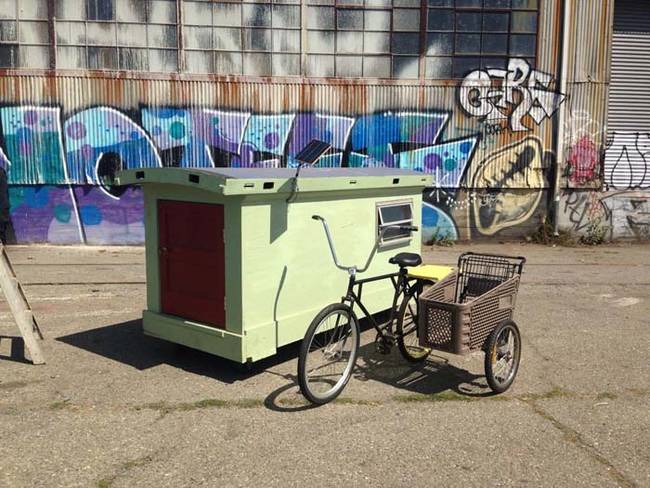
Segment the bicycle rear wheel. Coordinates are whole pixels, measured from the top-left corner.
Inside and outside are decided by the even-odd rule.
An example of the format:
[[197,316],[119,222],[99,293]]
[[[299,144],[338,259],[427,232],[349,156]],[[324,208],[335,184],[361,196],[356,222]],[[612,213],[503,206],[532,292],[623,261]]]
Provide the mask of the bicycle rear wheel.
[[328,306],[319,312],[310,325],[306,333],[301,346],[298,364],[298,376],[301,393],[311,402],[317,404],[324,404],[336,398],[341,392],[351,377],[358,351],[360,336],[358,321],[350,306],[340,303]]
[[417,363],[424,361],[431,352],[431,349],[420,346],[419,341],[418,326],[419,304],[418,298],[423,289],[425,282],[418,282],[405,294],[398,313],[396,328],[397,336],[397,343],[401,354],[408,362]]

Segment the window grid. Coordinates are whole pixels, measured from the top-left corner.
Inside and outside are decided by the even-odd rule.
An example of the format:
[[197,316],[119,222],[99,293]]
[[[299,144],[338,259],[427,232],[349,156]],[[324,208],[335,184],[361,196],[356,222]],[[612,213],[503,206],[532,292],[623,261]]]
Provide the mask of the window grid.
[[36,0],[32,2],[6,1],[0,2],[0,68],[50,68],[48,7],[46,0]]
[[[0,55],[0,67],[19,68],[46,68],[55,63],[57,68],[153,71],[178,71],[181,66],[185,72],[264,76],[352,77],[407,79],[459,79],[474,69],[505,68],[509,57],[523,57],[534,67],[538,50],[539,0],[277,0],[270,2],[251,0],[138,0],[139,8],[131,8],[131,0],[54,0],[54,18],[48,14],[48,0],[19,1],[0,0]],[[56,52],[50,40],[51,30],[56,34]]]
[[173,72],[178,70],[176,23],[176,0],[139,0],[140,9],[124,8],[134,4],[126,0],[55,0],[56,21],[55,26],[57,45],[57,67],[67,69],[95,69]]
[[[302,14],[300,4],[290,0],[260,3],[245,0],[236,2],[207,2],[202,0],[184,1],[185,17],[183,25],[187,71],[197,73],[214,72],[222,74],[239,74],[265,76],[298,76],[301,72],[301,20]],[[202,41],[193,33],[201,31],[205,32]],[[196,16],[201,10],[205,14],[201,17]]]
[[425,77],[437,79],[459,78],[476,69],[505,68],[509,57],[524,57],[534,68],[537,54],[537,38],[539,18],[538,0],[454,0],[434,0],[428,0],[426,31],[425,62]]

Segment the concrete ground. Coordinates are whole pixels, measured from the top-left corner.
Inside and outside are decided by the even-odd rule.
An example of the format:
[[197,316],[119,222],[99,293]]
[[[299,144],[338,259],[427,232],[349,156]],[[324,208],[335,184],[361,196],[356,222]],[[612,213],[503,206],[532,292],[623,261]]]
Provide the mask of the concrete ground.
[[94,486],[98,487],[187,486],[650,486],[650,246],[624,245],[589,248],[557,248],[520,244],[439,246],[425,252],[425,261],[451,265],[463,250],[524,254],[529,258],[519,294],[516,317],[524,338],[520,372],[512,389],[502,396],[490,396],[483,375],[481,355],[466,358],[435,353],[423,367],[411,368],[401,359],[396,349],[386,357],[374,352],[372,331],[366,332],[355,375],[337,403],[314,409],[305,406],[295,384],[297,347],[288,347],[249,373],[226,361],[141,335],[139,317],[145,302],[143,250],[139,248],[12,247],[9,252],[45,336],[46,366],[34,366],[24,361],[17,331],[5,303],[0,304],[0,486]]

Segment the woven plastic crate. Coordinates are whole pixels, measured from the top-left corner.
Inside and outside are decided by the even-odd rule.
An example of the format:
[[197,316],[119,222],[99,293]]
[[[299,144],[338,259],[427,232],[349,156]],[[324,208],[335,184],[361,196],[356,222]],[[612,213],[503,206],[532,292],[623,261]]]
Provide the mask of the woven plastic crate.
[[470,253],[465,253],[459,257],[458,270],[432,286],[420,297],[419,318],[419,345],[458,354],[465,354],[483,347],[489,335],[499,323],[513,317],[520,277],[525,258],[515,257]]

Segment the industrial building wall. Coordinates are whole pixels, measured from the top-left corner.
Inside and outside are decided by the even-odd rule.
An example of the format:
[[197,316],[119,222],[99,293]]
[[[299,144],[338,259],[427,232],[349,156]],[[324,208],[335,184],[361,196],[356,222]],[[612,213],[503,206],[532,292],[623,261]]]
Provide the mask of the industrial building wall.
[[[602,185],[608,82],[611,2],[587,2],[591,8],[574,8],[571,29],[571,73],[565,94],[557,86],[562,16],[560,0],[486,0],[396,1],[391,8],[336,6],[315,22],[312,1],[301,3],[299,20],[271,20],[264,30],[265,16],[245,17],[245,3],[236,22],[245,26],[227,31],[241,41],[225,45],[216,10],[220,2],[167,2],[179,6],[177,15],[124,16],[124,21],[53,20],[43,4],[61,8],[72,1],[40,2],[25,14],[22,9],[31,0],[22,0],[16,15],[16,43],[0,43],[0,64],[15,63],[0,72],[1,164],[7,169],[12,222],[18,242],[113,244],[143,241],[142,196],[139,188],[117,189],[108,184],[115,169],[160,166],[294,166],[296,154],[313,138],[328,141],[333,149],[317,163],[321,166],[393,166],[434,174],[434,187],[426,191],[423,215],[424,239],[486,239],[518,237],[532,233],[550,213],[556,172],[560,171],[562,222],[572,224],[574,195],[596,194]],[[178,21],[175,50],[152,39],[148,31]],[[31,69],[24,65],[27,48],[46,56],[56,69]],[[557,110],[566,107],[564,154],[559,159],[556,154]],[[149,21],[142,47],[132,48],[137,25]],[[117,46],[96,48],[108,32],[114,32]],[[196,7],[208,5],[214,17],[196,16]],[[146,66],[152,73],[119,68],[125,64]],[[93,16],[111,18],[111,12],[92,10]],[[201,37],[207,28],[213,37]]]

